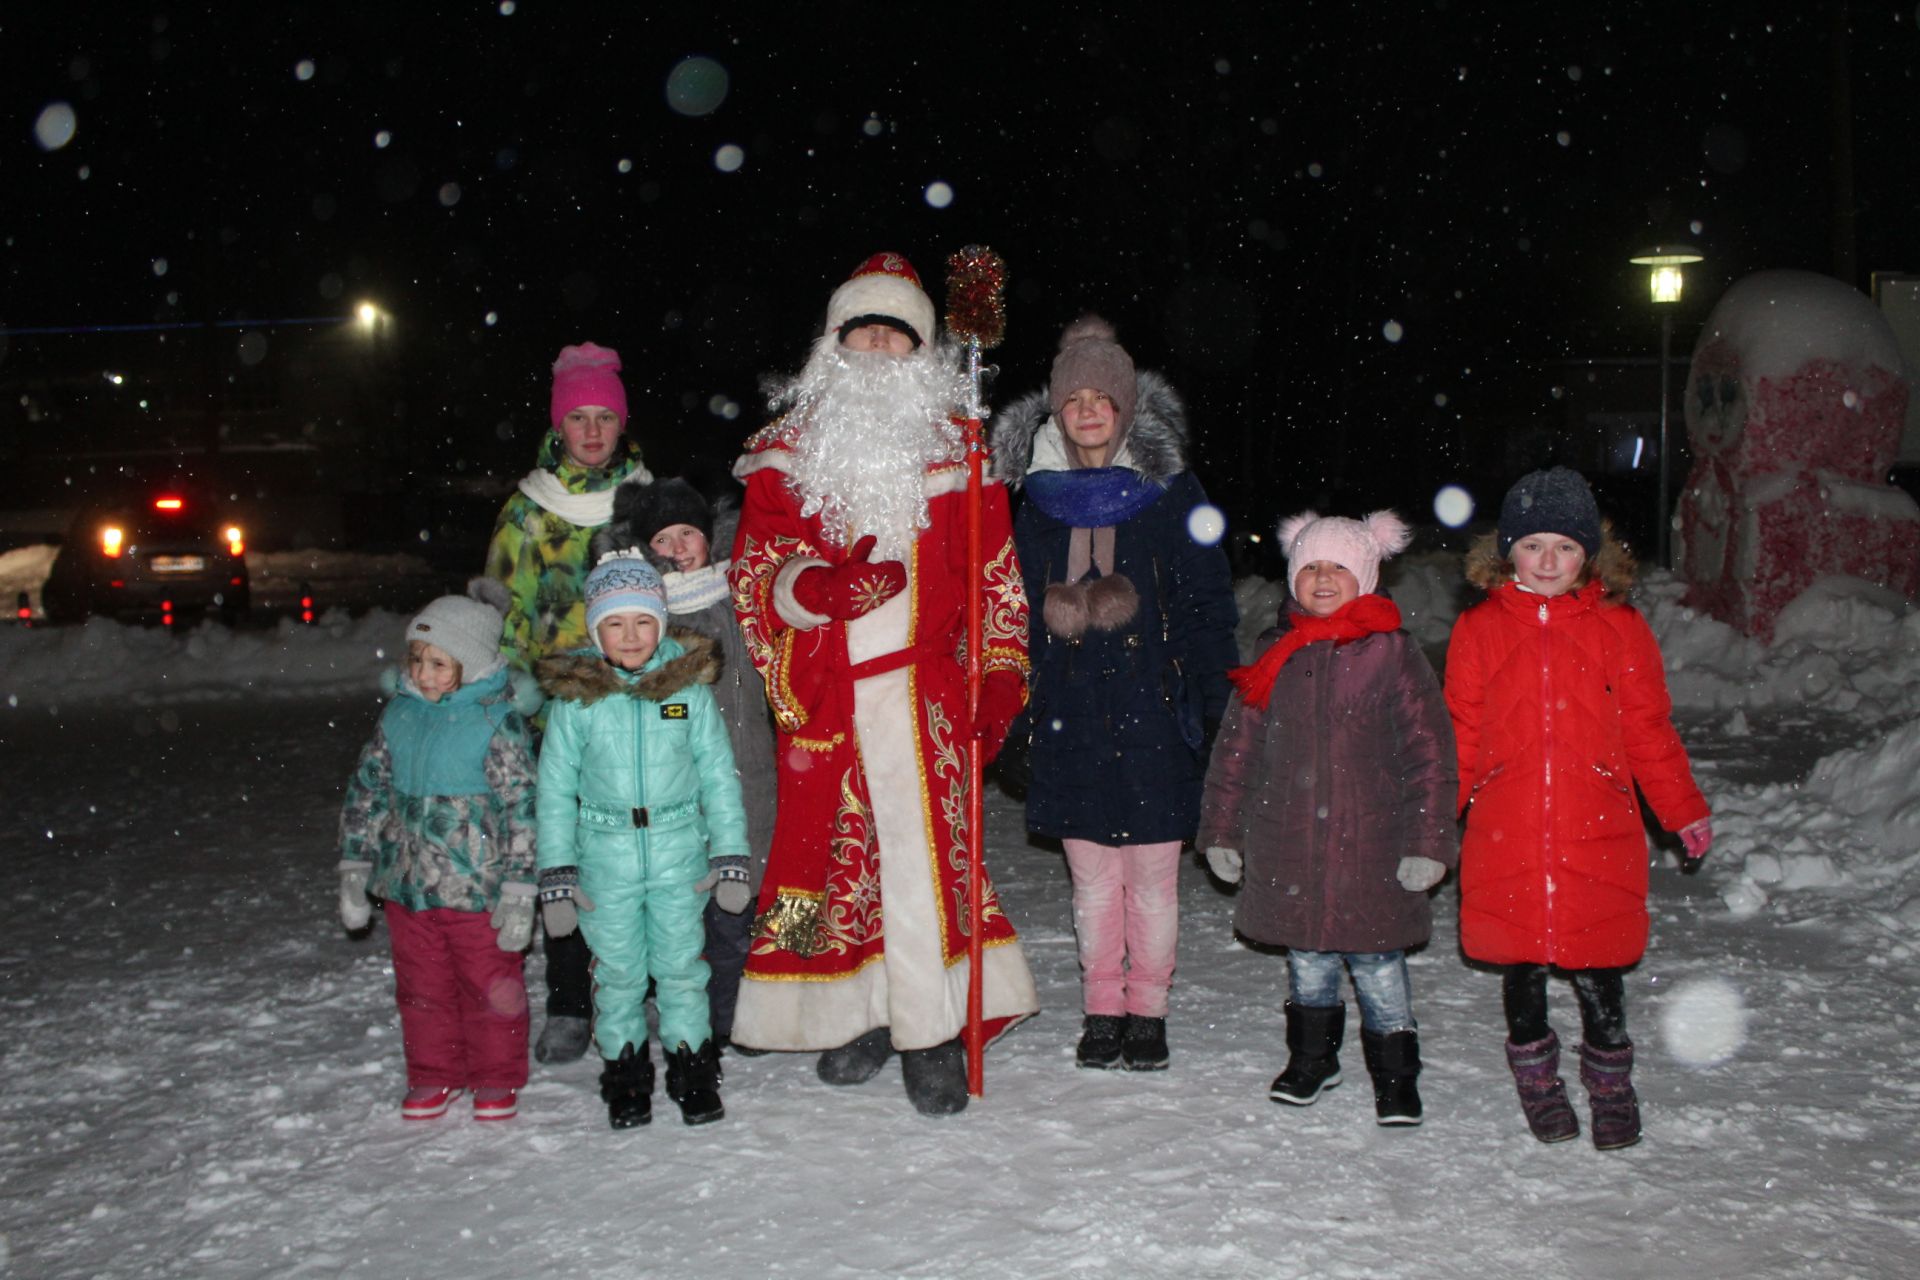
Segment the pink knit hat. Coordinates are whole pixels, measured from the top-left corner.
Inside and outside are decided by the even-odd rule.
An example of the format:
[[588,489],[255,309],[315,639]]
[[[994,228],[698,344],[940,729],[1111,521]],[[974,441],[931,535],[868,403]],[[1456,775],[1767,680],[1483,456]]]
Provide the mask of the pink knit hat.
[[624,426],[628,417],[626,391],[618,375],[622,366],[617,351],[588,342],[564,347],[552,366],[553,378],[550,407],[551,423],[557,428],[568,412],[584,405],[597,405],[613,409]]
[[1337,517],[1321,517],[1309,510],[1281,521],[1277,531],[1288,562],[1288,586],[1290,595],[1302,567],[1317,561],[1328,561],[1343,566],[1355,575],[1361,596],[1373,593],[1378,584],[1380,562],[1405,549],[1412,539],[1409,527],[1391,511],[1383,510],[1369,514],[1362,520]]

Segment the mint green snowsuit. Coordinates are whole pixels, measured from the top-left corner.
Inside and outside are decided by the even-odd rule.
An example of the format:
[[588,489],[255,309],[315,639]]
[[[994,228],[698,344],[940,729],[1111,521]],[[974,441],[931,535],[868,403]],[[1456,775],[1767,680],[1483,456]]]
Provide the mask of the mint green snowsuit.
[[649,1038],[644,1007],[649,977],[654,981],[662,1045],[697,1049],[710,1038],[703,914],[710,893],[694,890],[712,858],[749,853],[744,809],[725,722],[708,687],[718,674],[719,658],[711,639],[675,629],[638,674],[621,671],[592,648],[540,662],[537,673],[552,702],[540,755],[537,815],[539,869],[577,866],[581,889],[595,909],[580,912],[580,927],[594,954],[594,1033],[603,1058],[616,1059],[625,1044],[643,1047]]

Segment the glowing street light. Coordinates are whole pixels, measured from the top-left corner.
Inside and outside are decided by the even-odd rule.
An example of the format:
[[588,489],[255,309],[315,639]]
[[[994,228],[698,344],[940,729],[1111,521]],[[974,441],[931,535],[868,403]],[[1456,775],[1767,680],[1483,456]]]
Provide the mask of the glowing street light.
[[1629,258],[1632,264],[1648,268],[1650,297],[1660,314],[1661,324],[1659,463],[1656,556],[1662,567],[1671,567],[1669,498],[1671,475],[1669,451],[1670,421],[1669,375],[1672,325],[1672,306],[1682,298],[1685,266],[1704,261],[1703,255],[1689,244],[1655,245]]
[[373,303],[369,301],[361,302],[356,311],[357,318],[362,327],[370,331],[375,330],[381,315],[379,308]]

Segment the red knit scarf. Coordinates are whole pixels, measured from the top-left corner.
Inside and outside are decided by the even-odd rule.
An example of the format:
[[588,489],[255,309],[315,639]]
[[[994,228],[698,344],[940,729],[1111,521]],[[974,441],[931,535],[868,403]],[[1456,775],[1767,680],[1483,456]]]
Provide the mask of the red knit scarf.
[[1290,630],[1267,648],[1251,665],[1232,669],[1227,673],[1246,704],[1260,710],[1266,710],[1280,670],[1294,653],[1309,644],[1331,638],[1338,646],[1372,634],[1397,630],[1402,624],[1401,614],[1392,601],[1383,596],[1369,594],[1357,597],[1327,618],[1297,611],[1292,616]]

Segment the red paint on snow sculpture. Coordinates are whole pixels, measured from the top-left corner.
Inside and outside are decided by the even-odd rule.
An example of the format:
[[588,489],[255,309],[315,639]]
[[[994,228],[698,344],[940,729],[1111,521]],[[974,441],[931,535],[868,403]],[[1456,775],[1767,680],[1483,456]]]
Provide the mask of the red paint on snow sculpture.
[[1685,391],[1685,418],[1695,463],[1679,500],[1676,569],[1688,582],[1687,603],[1767,641],[1781,610],[1819,576],[1847,574],[1915,596],[1920,592],[1920,505],[1885,482],[1900,442],[1908,395],[1895,335],[1873,302],[1840,281],[1805,271],[1777,270],[1752,274],[1731,288],[1713,310],[1694,354]]

